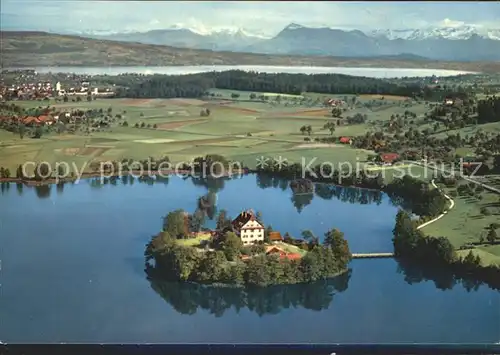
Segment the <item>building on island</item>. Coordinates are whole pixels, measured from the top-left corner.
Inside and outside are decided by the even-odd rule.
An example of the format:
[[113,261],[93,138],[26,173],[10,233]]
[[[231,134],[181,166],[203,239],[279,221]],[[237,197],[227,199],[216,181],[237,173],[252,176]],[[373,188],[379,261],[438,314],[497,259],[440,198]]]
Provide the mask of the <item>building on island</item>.
[[269,238],[270,242],[282,242],[283,240],[283,239],[279,231],[273,231],[269,233]]
[[251,211],[244,211],[237,216],[232,222],[232,226],[233,230],[241,239],[244,245],[252,244],[260,241],[264,242],[264,226],[258,222],[253,212]]

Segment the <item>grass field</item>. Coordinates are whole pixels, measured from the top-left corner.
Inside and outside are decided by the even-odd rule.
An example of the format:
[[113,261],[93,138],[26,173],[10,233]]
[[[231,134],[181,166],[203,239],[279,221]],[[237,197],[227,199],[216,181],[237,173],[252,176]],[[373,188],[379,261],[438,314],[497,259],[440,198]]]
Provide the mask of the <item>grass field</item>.
[[[455,206],[446,216],[422,229],[425,234],[436,236],[443,236],[448,238],[453,246],[457,248],[467,243],[479,243],[481,235],[485,236],[488,228],[491,223],[500,223],[500,195],[486,191],[482,193],[482,200],[478,201],[476,198],[454,196]],[[495,263],[500,265],[500,245],[482,245],[473,250],[480,254],[483,264]],[[480,212],[483,207],[488,209],[490,215],[485,215]],[[469,251],[460,251],[461,255]],[[500,229],[496,232],[500,235]],[[449,192],[449,188],[444,190]]]
[[[283,95],[280,103],[249,101],[250,92],[239,92],[231,90],[217,90],[213,93],[220,96],[205,101],[196,99],[108,99],[65,103],[26,101],[17,103],[25,107],[54,106],[58,109],[95,109],[110,110],[113,116],[119,114],[128,122],[128,128],[114,123],[111,128],[93,132],[89,135],[79,134],[72,135],[51,133],[39,139],[21,139],[16,135],[0,130],[0,149],[1,165],[14,170],[20,163],[28,160],[38,162],[72,161],[79,166],[92,161],[134,159],[143,159],[150,156],[157,157],[167,155],[174,162],[188,161],[198,156],[210,153],[223,155],[235,160],[240,160],[252,168],[256,166],[258,158],[262,156],[273,158],[283,157],[289,162],[308,163],[314,159],[314,165],[324,162],[335,164],[346,162],[362,165],[371,152],[340,145],[323,145],[305,142],[306,136],[300,133],[300,127],[307,124],[312,127],[311,139],[330,136],[330,132],[322,128],[331,119],[330,110],[319,105],[315,107],[300,105],[288,95]],[[406,108],[400,105],[394,97],[391,103],[388,97],[384,98],[385,103],[371,110],[362,104],[380,98],[360,96],[356,107],[351,107],[344,115],[367,114],[369,120],[365,124],[337,126],[335,135],[355,136],[364,134],[379,122],[387,120],[395,113],[402,114]],[[322,100],[331,96],[304,92],[305,97]],[[411,109],[418,114],[425,112],[425,104],[415,104]],[[200,111],[208,107],[211,112],[210,117],[200,117]],[[337,95],[333,97],[349,100],[352,95]],[[230,95],[236,92],[240,94],[239,100],[232,100]],[[144,124],[151,127],[136,128],[135,124]],[[391,178],[392,172],[384,169],[384,173]],[[272,93],[264,93],[270,96],[277,96]],[[105,146],[93,149],[98,144]]]
[[[54,106],[58,109],[101,109],[106,112],[110,107],[112,116],[119,114],[128,122],[128,128],[114,123],[111,128],[93,132],[89,135],[79,134],[74,135],[53,133],[44,135],[41,139],[20,138],[8,132],[0,131],[0,149],[1,165],[13,169],[26,160],[41,162],[71,161],[79,165],[101,160],[142,159],[149,156],[157,157],[167,155],[175,162],[186,161],[198,156],[213,153],[244,161],[250,167],[255,167],[258,158],[264,155],[272,158],[282,156],[290,162],[301,162],[303,158],[308,162],[315,159],[315,164],[325,161],[336,163],[347,161],[352,163],[363,162],[370,152],[343,146],[321,146],[305,143],[305,136],[298,131],[305,124],[312,126],[311,138],[329,136],[329,132],[323,129],[323,125],[330,119],[329,110],[319,107],[288,106],[288,95],[282,95],[284,103],[276,104],[237,101],[181,99],[107,99],[66,103],[26,101],[18,103],[25,107]],[[339,126],[336,135],[352,135],[363,134],[369,129],[368,124],[359,125]],[[375,120],[384,119],[392,114],[394,107],[388,106],[387,112],[379,111],[370,116]],[[200,117],[200,111],[208,107],[211,112],[210,117]],[[348,113],[366,112],[365,108],[356,108]],[[150,128],[135,128],[136,124],[150,124]],[[234,91],[217,91],[229,97]],[[105,145],[99,149],[91,149],[98,144]],[[249,93],[239,92],[241,97]]]

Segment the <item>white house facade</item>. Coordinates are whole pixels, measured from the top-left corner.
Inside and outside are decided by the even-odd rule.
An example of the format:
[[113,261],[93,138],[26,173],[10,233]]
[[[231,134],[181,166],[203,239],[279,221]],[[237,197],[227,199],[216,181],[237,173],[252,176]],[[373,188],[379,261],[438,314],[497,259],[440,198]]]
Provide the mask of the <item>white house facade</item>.
[[260,241],[264,241],[264,233],[265,229],[256,219],[252,211],[243,211],[237,218],[233,220],[232,224],[234,232],[241,238],[243,245],[253,244]]
[[240,237],[244,245],[247,244],[253,244],[259,241],[264,241],[264,227],[259,223],[255,220],[249,220],[240,230]]

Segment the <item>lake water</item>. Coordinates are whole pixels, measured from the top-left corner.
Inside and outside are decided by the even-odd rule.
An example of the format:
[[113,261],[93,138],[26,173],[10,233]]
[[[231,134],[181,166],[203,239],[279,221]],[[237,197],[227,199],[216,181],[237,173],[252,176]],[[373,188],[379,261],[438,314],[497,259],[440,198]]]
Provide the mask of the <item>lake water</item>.
[[146,75],[156,74],[179,75],[200,73],[204,72],[236,70],[253,71],[269,73],[291,73],[314,74],[326,74],[330,73],[381,78],[406,77],[425,77],[434,75],[439,76],[451,76],[463,74],[473,74],[471,72],[451,70],[435,69],[393,68],[322,67],[298,66],[259,66],[237,65],[228,66],[222,65],[215,65],[211,66],[194,66],[134,67],[46,67],[34,68],[39,73],[59,72],[66,73],[72,73],[84,75],[118,75],[126,73],[148,74]]
[[89,180],[57,187],[31,187],[2,184],[0,199],[0,253],[1,265],[0,340],[4,342],[144,342],[155,343],[192,342],[355,343],[495,343],[500,333],[499,293],[483,285],[472,290],[448,280],[418,282],[418,277],[403,269],[393,259],[353,260],[351,274],[326,282],[256,290],[222,289],[149,281],[145,276],[143,255],[146,243],[161,227],[161,217],[170,211],[181,208],[194,213],[198,198],[210,192],[217,195],[216,209],[226,209],[232,217],[246,207],[261,211],[266,224],[272,224],[275,229],[297,235],[304,229],[310,229],[319,236],[334,226],[344,231],[353,252],[391,251],[392,230],[397,209],[383,193],[321,185],[313,197],[305,195],[295,198],[285,182],[272,179],[259,179],[252,175],[223,181],[204,181],[171,177],[167,181],[150,184],[134,182],[101,185]]

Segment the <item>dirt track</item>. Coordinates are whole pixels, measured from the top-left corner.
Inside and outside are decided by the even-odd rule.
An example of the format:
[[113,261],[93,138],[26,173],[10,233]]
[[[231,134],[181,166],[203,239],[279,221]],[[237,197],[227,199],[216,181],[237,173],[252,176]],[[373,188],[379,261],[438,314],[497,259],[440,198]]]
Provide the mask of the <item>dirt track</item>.
[[166,123],[159,125],[157,129],[164,130],[170,130],[179,128],[190,125],[197,124],[205,122],[209,122],[208,121],[207,119],[199,119],[197,120],[176,121],[174,122]]

